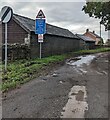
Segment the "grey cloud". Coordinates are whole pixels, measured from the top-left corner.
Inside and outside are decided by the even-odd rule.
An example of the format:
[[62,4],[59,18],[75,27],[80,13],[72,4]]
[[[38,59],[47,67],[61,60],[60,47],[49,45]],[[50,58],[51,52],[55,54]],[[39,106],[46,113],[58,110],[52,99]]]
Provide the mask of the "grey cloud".
[[[29,17],[33,17],[34,19],[34,15],[38,14],[37,13],[37,9],[40,8],[44,8],[44,11],[47,17],[48,21],[53,23],[54,22],[66,23],[71,24],[79,24],[79,23],[81,24],[86,23],[86,24],[91,22],[92,24],[93,20],[87,19],[89,18],[88,16],[84,14],[85,13],[81,11],[84,4],[83,2],[73,2],[69,3],[71,2],[65,3],[41,3],[21,2],[17,3],[19,2],[14,2],[11,4],[10,2],[10,4],[16,13],[24,15],[28,15]],[[25,12],[25,8],[28,8],[27,12],[26,10]]]
[[[53,2],[35,2],[14,2],[14,0],[10,3],[5,3],[2,5],[8,5],[8,4],[13,8],[15,13],[20,14],[25,16],[30,17],[34,19],[39,9],[39,8],[43,8],[44,12],[46,16],[47,22],[54,25],[64,27],[71,30],[71,31],[79,33],[85,31],[85,29],[90,28],[91,30],[95,30],[98,34],[99,32],[99,20],[97,19],[91,18],[82,11],[82,8],[85,3],[85,2]],[[103,33],[104,37],[106,35],[103,28]]]

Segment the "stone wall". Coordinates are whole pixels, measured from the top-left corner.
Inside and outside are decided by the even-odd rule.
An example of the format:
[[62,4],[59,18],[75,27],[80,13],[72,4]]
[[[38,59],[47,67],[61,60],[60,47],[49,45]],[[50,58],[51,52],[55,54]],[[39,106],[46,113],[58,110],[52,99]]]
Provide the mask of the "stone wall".
[[[7,52],[8,61],[14,61],[20,59],[30,59],[30,47],[28,45],[22,44],[8,44],[7,49],[8,47],[8,54]],[[2,49],[2,61],[4,61],[5,57],[5,47],[3,44]]]

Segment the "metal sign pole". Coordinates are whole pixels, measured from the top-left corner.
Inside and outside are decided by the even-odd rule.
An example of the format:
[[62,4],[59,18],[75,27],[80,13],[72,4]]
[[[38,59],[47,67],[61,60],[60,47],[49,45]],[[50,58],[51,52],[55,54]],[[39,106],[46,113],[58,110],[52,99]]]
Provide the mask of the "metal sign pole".
[[5,23],[5,71],[7,71],[7,23]]
[[35,34],[38,34],[39,50],[39,54],[41,54],[39,56],[41,60],[42,57],[42,48],[43,36],[46,32],[46,27],[45,16],[42,10],[40,10],[37,15],[36,17],[35,28]]
[[40,41],[40,60],[42,57],[42,43]]
[[13,15],[13,11],[10,7],[6,6],[4,6],[1,11],[0,14],[1,19],[2,23],[5,23],[5,70],[7,73],[7,23],[11,20]]

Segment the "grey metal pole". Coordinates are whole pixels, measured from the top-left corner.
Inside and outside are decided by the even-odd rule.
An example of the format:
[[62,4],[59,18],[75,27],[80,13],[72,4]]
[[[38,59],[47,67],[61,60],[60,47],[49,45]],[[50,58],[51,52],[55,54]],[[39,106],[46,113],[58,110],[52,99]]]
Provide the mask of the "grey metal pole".
[[5,71],[7,71],[7,23],[5,23]]
[[110,30],[108,30],[108,38],[110,41]]
[[5,71],[7,71],[7,23],[5,23]]
[[[102,35],[101,30],[101,21],[100,24],[100,39],[101,37],[101,33]],[[104,44],[102,42],[102,38],[101,40],[101,44],[100,45]]]
[[101,22],[100,24],[100,38],[101,36]]
[[42,43],[40,41],[40,60],[42,57]]

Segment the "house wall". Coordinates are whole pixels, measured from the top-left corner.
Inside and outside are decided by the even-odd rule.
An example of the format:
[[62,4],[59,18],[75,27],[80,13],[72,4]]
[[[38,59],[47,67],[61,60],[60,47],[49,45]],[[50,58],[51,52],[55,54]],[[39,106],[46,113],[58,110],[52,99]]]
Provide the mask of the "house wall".
[[88,32],[84,33],[84,35],[89,37],[95,40],[95,42],[96,40],[95,45],[99,45],[98,44],[100,40],[100,38],[97,38]]
[[[24,43],[25,36],[26,38],[28,34],[22,27],[21,27],[12,19],[11,19],[7,26],[8,36],[7,35],[8,41],[8,43]],[[0,41],[0,42],[4,43],[5,39],[4,41],[5,32],[5,28],[4,30],[5,25],[3,23],[0,27],[0,32],[2,27],[2,41]]]
[[84,35],[89,37],[95,40],[96,40],[96,37],[89,33],[90,32],[85,32],[87,33],[84,33]]
[[[72,38],[60,37],[62,36],[48,35],[46,34],[44,37],[44,42],[42,44],[42,56],[44,57],[46,56],[60,54],[65,53],[78,50],[80,49],[80,41],[77,39]],[[31,38],[31,42],[30,47],[31,45],[31,58],[39,57],[39,44],[37,39],[37,35],[35,35],[33,34]]]
[[97,46],[100,41],[100,38],[96,38],[95,46],[96,44]]

